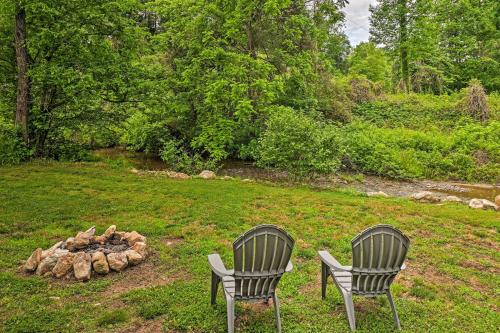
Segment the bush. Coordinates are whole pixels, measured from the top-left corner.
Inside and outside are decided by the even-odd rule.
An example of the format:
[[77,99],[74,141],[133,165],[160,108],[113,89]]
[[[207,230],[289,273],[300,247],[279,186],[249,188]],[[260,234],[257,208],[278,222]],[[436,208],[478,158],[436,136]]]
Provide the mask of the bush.
[[8,124],[0,117],[0,165],[17,164],[26,159],[31,155],[29,150],[22,141],[19,133],[13,125]]
[[461,124],[473,122],[473,118],[464,117],[464,112],[457,105],[459,101],[459,96],[455,95],[450,96],[446,95],[434,96],[436,95],[408,94],[396,94],[394,95],[387,95],[380,99],[375,101],[358,105],[353,111],[355,118],[372,123],[380,127],[389,127],[393,128],[402,127],[427,131],[431,128],[448,131]]
[[285,170],[302,175],[310,173],[327,173],[336,171],[339,167],[342,153],[339,144],[337,128],[286,107],[276,107],[271,113],[270,117],[266,123],[267,128],[259,141],[257,149],[257,166]]
[[371,81],[364,76],[360,75],[352,75],[348,77],[348,86],[349,96],[352,101],[358,104],[374,101],[376,96],[376,94],[380,94],[380,89],[376,89],[376,85]]
[[467,124],[448,135],[435,130],[425,132],[401,128],[396,129],[388,128],[380,128],[366,123],[356,122],[343,128],[343,143],[346,149],[345,162],[350,168],[367,173],[402,179],[425,178],[457,179],[473,181],[489,181],[498,182],[500,178],[500,122],[493,121],[487,126],[482,126],[478,124]]
[[486,122],[489,118],[489,112],[487,98],[486,93],[484,89],[479,80],[471,80],[466,90],[466,95],[463,103],[469,115],[475,119],[481,122]]
[[194,174],[206,169],[213,170],[217,168],[219,160],[216,160],[212,158],[207,159],[203,159],[201,155],[197,153],[193,153],[190,147],[186,147],[182,142],[174,139],[170,139],[165,142],[160,154],[160,158],[167,163],[170,168],[178,171],[190,174]]
[[124,123],[125,133],[122,140],[130,149],[137,151],[142,151],[156,155],[159,155],[160,151],[163,147],[164,139],[170,137],[168,129],[163,123],[151,121],[144,113],[135,113]]

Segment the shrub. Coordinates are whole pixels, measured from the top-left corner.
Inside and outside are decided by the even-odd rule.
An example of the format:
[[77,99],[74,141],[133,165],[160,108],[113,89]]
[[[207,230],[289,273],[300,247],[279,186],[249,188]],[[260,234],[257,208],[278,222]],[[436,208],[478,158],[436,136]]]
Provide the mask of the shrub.
[[170,139],[165,142],[160,154],[160,158],[167,163],[169,167],[177,171],[184,172],[190,174],[194,174],[206,169],[213,170],[217,168],[219,161],[212,158],[207,159],[203,159],[199,153],[194,153],[190,148],[185,146],[181,140]]
[[419,93],[438,94],[436,95],[442,94],[443,90],[444,75],[442,71],[432,66],[426,65],[422,62],[415,63],[415,68],[414,72],[411,77],[412,91]]
[[468,124],[447,135],[435,130],[425,132],[402,128],[380,128],[366,123],[356,122],[342,128],[342,138],[346,151],[344,159],[347,166],[353,169],[367,173],[404,179],[421,178],[445,178],[475,181],[489,181],[498,182],[500,178],[500,122],[493,121],[485,127],[478,124]]
[[348,79],[349,85],[349,95],[352,101],[359,104],[369,102],[374,100],[376,96],[375,93],[375,84],[371,81],[365,77],[360,75],[352,76]]
[[257,150],[257,165],[264,167],[285,170],[302,175],[313,173],[323,173],[334,172],[339,168],[342,152],[339,145],[338,132],[336,127],[327,124],[290,108],[282,107],[276,107],[271,113],[270,117],[266,123],[267,128],[260,139]]
[[122,140],[130,149],[137,151],[142,151],[158,155],[163,146],[164,139],[170,136],[168,129],[163,123],[150,121],[150,120],[144,113],[135,113],[124,123],[125,133]]
[[13,125],[7,124],[0,116],[0,165],[17,164],[22,161],[29,157],[30,153],[29,149],[25,145],[22,141],[19,133]]
[[434,95],[412,94],[396,94],[394,95],[387,95],[375,101],[358,105],[353,111],[355,118],[375,124],[382,127],[407,127],[405,128],[428,130],[432,128],[448,131],[459,125],[473,121],[473,119],[468,117],[464,117],[463,111],[456,107],[460,97],[456,95],[451,96],[445,95],[436,96]]
[[484,89],[479,80],[474,79],[470,81],[468,86],[466,89],[466,94],[464,102],[465,107],[469,115],[475,119],[479,121],[484,122],[489,119],[489,115],[488,104],[485,90]]

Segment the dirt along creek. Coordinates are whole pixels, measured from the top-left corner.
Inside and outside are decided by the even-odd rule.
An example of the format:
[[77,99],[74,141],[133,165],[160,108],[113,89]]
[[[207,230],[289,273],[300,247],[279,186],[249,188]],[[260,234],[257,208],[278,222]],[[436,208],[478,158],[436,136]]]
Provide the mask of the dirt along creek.
[[[286,172],[262,169],[250,162],[238,160],[227,160],[216,173],[220,176],[229,176],[244,179],[249,179],[276,183],[308,185],[313,187],[326,189],[331,188],[352,188],[365,193],[382,191],[390,196],[403,197],[410,197],[414,194],[423,191],[432,192],[436,197],[456,196],[464,201],[474,198],[486,199],[494,201],[495,197],[500,194],[500,184],[474,184],[462,182],[446,181],[420,180],[410,181],[394,180],[375,176],[346,173],[338,175],[329,175],[306,179],[296,179]],[[169,170],[168,166],[160,159],[141,152],[135,152],[120,148],[107,148],[95,150],[95,155],[103,159],[123,159],[139,170]]]

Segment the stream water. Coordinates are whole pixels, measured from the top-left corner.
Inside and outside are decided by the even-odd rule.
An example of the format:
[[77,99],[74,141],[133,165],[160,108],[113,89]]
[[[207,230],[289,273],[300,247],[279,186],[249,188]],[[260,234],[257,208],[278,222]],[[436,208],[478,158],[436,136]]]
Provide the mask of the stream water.
[[[323,176],[312,179],[295,179],[286,172],[268,170],[256,167],[253,163],[239,160],[227,160],[217,172],[218,176],[226,176],[288,184],[301,184],[321,188],[354,188],[362,192],[384,192],[391,196],[408,197],[417,192],[424,191],[430,191],[441,197],[453,195],[465,200],[473,198],[481,198],[494,201],[495,197],[500,194],[500,184],[472,184],[460,182],[434,181],[429,180],[401,181],[366,175],[362,177],[356,177],[352,174]],[[138,169],[145,170],[164,170],[169,168],[161,159],[139,152],[134,152],[119,148],[108,148],[94,151],[98,157],[106,159],[124,159]]]

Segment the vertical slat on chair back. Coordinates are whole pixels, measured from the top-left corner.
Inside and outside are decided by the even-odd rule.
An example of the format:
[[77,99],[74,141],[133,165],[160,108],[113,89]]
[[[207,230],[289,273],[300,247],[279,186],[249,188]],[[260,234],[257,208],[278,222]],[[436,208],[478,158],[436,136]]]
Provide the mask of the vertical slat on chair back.
[[259,225],[242,235],[233,243],[234,261],[234,273],[236,288],[235,293],[237,298],[246,299],[266,298],[271,296],[275,289],[290,259],[294,243],[294,240],[283,230],[273,225]]
[[384,293],[390,286],[401,267],[406,257],[410,242],[408,238],[397,229],[389,225],[377,225],[366,230],[361,233],[352,240],[353,266],[352,265],[353,277],[353,283],[352,287],[353,293],[369,295],[371,294],[375,295]]

